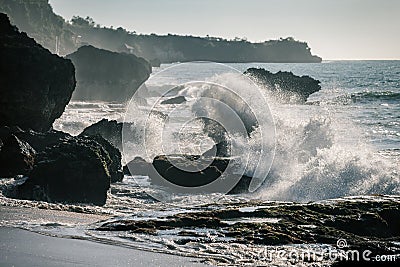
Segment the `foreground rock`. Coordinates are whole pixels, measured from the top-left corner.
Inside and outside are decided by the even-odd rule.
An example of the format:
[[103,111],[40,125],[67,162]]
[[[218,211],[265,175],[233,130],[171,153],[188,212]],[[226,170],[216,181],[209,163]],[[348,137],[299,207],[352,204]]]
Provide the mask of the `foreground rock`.
[[[111,182],[111,183],[120,182],[123,180],[123,176],[124,176],[122,171],[121,158],[122,160],[121,152],[109,142],[101,136],[99,135],[96,135],[92,136],[88,136],[88,139],[96,142],[102,146],[102,147],[107,153],[111,161],[107,164],[107,168],[110,176]],[[80,135],[80,137],[85,137],[85,135]]]
[[312,94],[321,90],[320,81],[314,79],[308,76],[302,76],[300,77],[295,75],[291,72],[282,72],[272,73],[264,69],[260,68],[249,68],[243,73],[246,75],[252,79],[252,80],[260,85],[265,87],[273,93],[280,100],[284,102],[306,102],[308,97]]
[[[8,158],[0,160],[0,169],[4,170],[8,166],[18,166],[13,169],[13,174],[23,174],[29,178],[15,191],[10,193],[9,197],[40,200],[54,202],[81,202],[101,205],[105,203],[106,199],[104,188],[109,187],[110,182],[122,181],[123,175],[121,165],[121,155],[120,151],[99,135],[91,136],[81,136],[75,137],[65,133],[54,130],[42,133],[31,131],[24,131],[17,127],[5,127],[0,127],[0,140],[14,140],[12,148],[19,147],[16,144],[23,148],[31,146],[37,153],[34,157],[35,163],[32,167],[32,162],[25,159],[31,159],[27,153],[21,153],[30,149],[21,149],[15,150],[22,156],[9,157],[8,141],[1,148],[0,154]],[[103,185],[105,175],[107,179],[107,185]],[[10,177],[2,174],[0,177]],[[26,165],[21,166],[25,161]]]
[[[132,175],[143,175],[148,176],[153,184],[157,185],[168,186],[167,181],[175,185],[183,187],[200,187],[211,183],[218,179],[225,171],[230,161],[228,158],[204,157],[197,155],[161,155],[155,157],[152,163],[148,163],[144,159],[137,157],[128,163],[124,168],[125,174]],[[240,179],[229,192],[231,194],[236,194],[248,192],[248,188],[251,180],[251,178],[243,175]],[[226,173],[226,179],[234,179],[234,174],[230,173]],[[218,188],[213,188],[211,190],[217,190],[214,192],[220,192]]]
[[79,100],[91,100],[114,101],[120,102],[129,100],[142,83],[148,79],[151,72],[151,66],[147,61],[132,54],[118,53],[96,48],[92,46],[82,46],[74,53],[67,55],[67,59],[71,59],[76,69],[77,86],[72,99]]
[[30,130],[29,131],[25,131],[17,127],[10,127],[4,126],[0,128],[0,139],[5,140],[11,136],[16,136],[20,140],[30,145],[35,151],[39,153],[50,147],[52,147],[64,142],[71,140],[77,140],[80,138],[84,138],[92,140],[96,142],[100,145],[105,149],[109,156],[111,160],[111,164],[107,167],[110,174],[111,180],[113,182],[121,181],[123,177],[121,161],[121,154],[119,150],[101,136],[96,134],[92,135],[81,134],[77,137],[71,136],[70,134],[59,131],[53,130],[41,133]]
[[20,198],[34,200],[40,200],[50,202],[89,203],[100,205],[104,205],[107,198],[107,192],[110,186],[110,173],[108,168],[112,163],[108,153],[99,143],[91,139],[85,138],[74,138],[46,149],[38,155],[36,164],[26,181],[17,188],[17,197]]
[[[143,234],[156,234],[163,238],[160,228],[167,233],[177,231],[171,242],[183,246],[188,243],[193,246],[193,242],[213,245],[222,249],[221,240],[229,239],[230,248],[242,245],[254,247],[256,249],[262,246],[289,246],[287,251],[291,251],[293,244],[300,244],[305,248],[307,243],[312,245],[306,250],[313,252],[313,245],[316,253],[321,253],[322,246],[314,246],[318,244],[329,244],[333,250],[338,249],[344,253],[358,250],[362,262],[362,254],[366,249],[371,251],[370,257],[378,255],[395,255],[400,253],[400,246],[398,242],[400,235],[400,198],[395,196],[370,196],[372,197],[342,199],[308,203],[284,203],[256,201],[236,204],[223,208],[215,208],[215,203],[207,210],[161,216],[152,220],[133,220],[126,219],[107,222],[100,226],[98,230],[109,231],[128,231]],[[246,256],[248,261],[259,260],[257,253],[251,253]],[[338,247],[337,243],[338,239],[346,239],[348,247]],[[303,260],[308,263],[316,261],[309,257]],[[203,232],[212,233],[217,238],[211,238]],[[347,263],[357,263],[356,259]],[[231,264],[237,263],[233,258]],[[275,247],[279,249],[285,249],[285,247]],[[323,265],[316,262],[315,266]],[[344,266],[346,262],[342,262],[344,263],[337,266]]]
[[34,149],[27,143],[18,139],[15,135],[11,135],[6,139],[1,147],[0,152],[0,177],[13,177],[17,175],[23,175],[29,173],[33,168],[36,153]]
[[33,129],[37,131],[46,131],[50,129],[55,119],[60,117],[70,99],[75,86],[75,71],[71,61],[50,53],[49,51],[38,44],[24,33],[19,32],[17,28],[11,25],[8,17],[4,14],[0,13],[0,113],[0,126],[18,126],[24,129]]

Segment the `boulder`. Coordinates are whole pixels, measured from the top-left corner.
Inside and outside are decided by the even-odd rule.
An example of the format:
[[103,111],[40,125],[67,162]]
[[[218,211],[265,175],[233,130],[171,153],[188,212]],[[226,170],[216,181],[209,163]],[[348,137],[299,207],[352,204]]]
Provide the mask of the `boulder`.
[[123,180],[123,176],[121,160],[122,160],[121,152],[109,142],[101,136],[99,135],[95,135],[93,136],[89,136],[89,139],[96,141],[99,144],[105,149],[109,156],[111,161],[107,166],[110,176],[111,181],[112,183],[116,182],[120,182]]
[[97,205],[104,205],[107,197],[107,192],[110,187],[110,175],[108,167],[112,162],[106,150],[97,142],[88,138],[73,138],[46,149],[37,155],[37,162],[34,167],[27,180],[22,184],[17,187],[16,196],[18,198],[51,202],[84,203],[91,203]]
[[20,140],[29,144],[37,153],[43,152],[47,148],[55,146],[61,143],[67,142],[70,140],[77,140],[81,138],[87,139],[96,142],[103,147],[103,148],[108,154],[111,159],[108,169],[112,182],[122,181],[123,177],[121,162],[121,155],[120,151],[111,144],[105,139],[98,135],[89,136],[83,135],[78,136],[80,137],[75,137],[68,134],[60,131],[52,130],[45,132],[40,133],[32,130],[26,131],[22,130],[17,127],[10,127],[4,126],[0,128],[0,139],[5,140],[11,136],[14,135]]
[[[128,175],[140,175],[149,176],[152,184],[159,185],[166,185],[164,181],[160,180],[160,176],[164,179],[176,185],[186,187],[197,187],[206,185],[218,179],[226,169],[230,161],[229,158],[208,158],[198,155],[159,155],[154,158],[152,163],[148,163],[142,157],[137,157],[124,166],[124,173]],[[237,184],[228,192],[231,194],[236,194],[248,192],[248,188],[252,177],[250,177],[243,175]],[[228,174],[227,179],[234,174]],[[173,158],[173,163],[168,159]],[[207,166],[205,168],[201,166]]]
[[122,133],[123,123],[121,122],[117,122],[116,120],[112,120],[110,121],[106,119],[103,119],[85,128],[80,135],[88,135],[86,136],[100,135],[114,146],[118,148],[118,149],[122,149]]
[[18,126],[24,129],[33,129],[37,131],[46,131],[50,129],[54,121],[61,116],[72,95],[76,84],[74,67],[70,60],[62,58],[51,53],[40,45],[36,43],[34,39],[28,37],[26,33],[20,32],[16,27],[11,25],[7,15],[0,13],[0,122],[0,126]]
[[183,96],[179,96],[175,97],[162,101],[160,104],[181,104],[187,101],[185,97]]
[[127,163],[128,164],[123,167],[123,170],[124,174],[129,175],[133,175],[152,176],[154,169],[151,163],[148,162],[144,159],[140,157],[135,157],[134,159]]
[[0,155],[0,177],[13,177],[17,175],[25,175],[30,172],[33,168],[36,153],[34,149],[27,143],[18,139],[15,135],[11,135],[11,136],[7,138],[1,148]]
[[149,77],[152,70],[150,64],[145,59],[137,57],[132,54],[119,53],[93,47],[93,46],[81,46],[76,52],[65,56],[69,59],[71,59],[76,69],[77,86],[72,98],[76,100],[92,100],[111,101],[124,102],[130,99],[141,84],[145,82]]
[[260,68],[249,68],[243,73],[246,75],[259,85],[265,87],[277,96],[278,100],[285,102],[295,102],[302,103],[306,102],[308,97],[312,94],[321,90],[320,81],[312,78],[308,76],[297,76],[290,72],[282,72],[272,73],[264,69]]

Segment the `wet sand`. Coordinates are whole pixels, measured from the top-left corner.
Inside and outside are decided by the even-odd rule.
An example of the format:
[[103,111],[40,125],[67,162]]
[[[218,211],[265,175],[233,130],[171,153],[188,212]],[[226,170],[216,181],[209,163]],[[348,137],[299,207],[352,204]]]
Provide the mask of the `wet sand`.
[[[21,229],[8,227],[0,227],[0,266],[108,266],[207,266],[201,263],[199,259],[144,251],[112,245],[99,243],[86,240],[62,238],[48,236]],[[0,207],[0,219],[2,222],[7,221],[10,225],[14,219],[16,221],[23,219],[41,220],[63,222],[69,222],[92,223],[106,218],[106,216],[75,213],[71,212],[44,210],[28,208]]]

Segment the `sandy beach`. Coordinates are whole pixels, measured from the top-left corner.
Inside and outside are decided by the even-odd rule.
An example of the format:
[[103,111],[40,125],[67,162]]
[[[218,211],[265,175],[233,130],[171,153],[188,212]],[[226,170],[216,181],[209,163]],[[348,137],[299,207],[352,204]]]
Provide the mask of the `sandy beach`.
[[[0,227],[0,266],[207,266],[200,263],[199,259],[150,252],[105,244],[84,240],[61,238],[48,236],[17,228],[5,227]],[[106,217],[104,216],[76,213],[70,212],[46,210],[31,208],[0,207],[0,221],[10,223],[23,219],[42,220],[69,223],[75,222],[86,223],[90,223]]]

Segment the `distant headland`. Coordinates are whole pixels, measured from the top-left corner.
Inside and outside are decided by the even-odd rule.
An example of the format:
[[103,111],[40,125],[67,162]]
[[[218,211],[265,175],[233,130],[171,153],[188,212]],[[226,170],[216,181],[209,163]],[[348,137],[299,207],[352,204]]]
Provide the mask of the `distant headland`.
[[60,16],[55,14],[48,0],[27,1],[19,0],[0,0],[0,11],[8,14],[12,23],[50,51],[62,55],[70,54],[83,45],[92,45],[99,48],[117,52],[132,53],[147,60],[154,66],[164,63],[195,61],[210,61],[228,63],[264,62],[273,63],[318,63],[323,60],[319,57],[311,54],[310,48],[307,43],[295,40],[291,37],[257,43],[253,43],[241,38],[231,40],[215,37],[209,37],[183,36],[170,34],[166,35],[159,35],[153,34],[147,35],[131,32],[123,28],[104,27],[97,24],[89,17],[84,18],[76,16],[69,21]]

